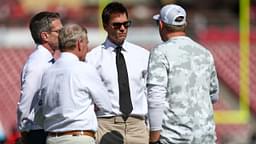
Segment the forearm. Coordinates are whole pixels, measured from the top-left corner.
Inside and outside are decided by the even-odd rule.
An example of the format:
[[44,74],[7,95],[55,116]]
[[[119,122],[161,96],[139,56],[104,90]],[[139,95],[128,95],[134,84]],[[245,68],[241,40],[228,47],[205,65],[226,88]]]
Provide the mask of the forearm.
[[[18,129],[21,131],[28,131],[27,127],[26,124],[27,126],[28,117],[29,113],[28,108],[27,109],[24,105],[24,102],[22,106],[19,102],[17,110],[17,115]],[[28,105],[30,106],[29,103]]]
[[148,85],[148,112],[150,127],[150,131],[157,131],[161,130],[162,125],[162,121],[164,106],[165,97],[166,93],[166,89],[164,87],[160,86],[152,85]]
[[148,117],[149,115],[150,131],[149,140],[150,144],[159,144],[160,135],[160,131],[162,127],[162,119],[164,106],[164,102],[166,93],[166,89],[164,87],[160,86],[152,85],[148,85],[148,108],[149,112]]

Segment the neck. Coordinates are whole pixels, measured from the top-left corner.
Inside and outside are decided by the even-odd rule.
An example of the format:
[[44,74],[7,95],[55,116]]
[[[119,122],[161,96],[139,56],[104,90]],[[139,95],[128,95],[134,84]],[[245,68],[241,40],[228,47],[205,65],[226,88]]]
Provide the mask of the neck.
[[119,41],[121,42],[117,41],[116,41],[112,39],[109,37],[108,36],[108,40],[112,42],[114,44],[118,46],[122,46],[124,42],[125,41]]
[[80,61],[85,61],[85,59],[86,53],[84,53],[81,51],[80,51],[76,48],[72,49],[67,49],[62,52],[66,52],[74,54]]
[[168,34],[167,35],[167,36],[169,39],[174,37],[181,36],[185,36],[187,34],[184,32],[173,32]]
[[48,45],[46,44],[42,44],[53,56],[55,51],[55,50]]

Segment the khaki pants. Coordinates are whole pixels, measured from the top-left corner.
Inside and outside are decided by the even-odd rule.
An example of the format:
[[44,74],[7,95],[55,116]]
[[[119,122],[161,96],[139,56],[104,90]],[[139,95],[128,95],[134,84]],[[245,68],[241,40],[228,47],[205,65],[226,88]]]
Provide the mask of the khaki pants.
[[145,120],[141,118],[135,117],[129,117],[126,121],[126,122],[123,120],[121,116],[117,116],[113,117],[103,118],[98,118],[98,126],[99,124],[98,130],[96,133],[96,143],[99,144],[148,144],[149,142],[149,136],[148,129],[145,123]]
[[63,136],[56,137],[48,136],[47,138],[47,142],[45,143],[50,144],[95,144],[95,142],[94,138],[93,138],[89,136],[84,135],[80,136],[65,135]]

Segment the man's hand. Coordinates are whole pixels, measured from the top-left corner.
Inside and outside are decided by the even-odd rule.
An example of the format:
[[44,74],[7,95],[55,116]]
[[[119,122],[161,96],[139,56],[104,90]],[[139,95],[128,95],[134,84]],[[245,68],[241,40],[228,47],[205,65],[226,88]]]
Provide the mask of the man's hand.
[[159,143],[160,135],[160,131],[150,131],[150,137],[149,142],[153,144],[158,144]]

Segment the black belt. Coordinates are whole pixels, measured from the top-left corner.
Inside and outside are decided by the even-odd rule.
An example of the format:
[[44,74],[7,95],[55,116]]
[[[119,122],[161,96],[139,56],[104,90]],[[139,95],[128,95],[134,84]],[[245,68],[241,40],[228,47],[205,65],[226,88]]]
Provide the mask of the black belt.
[[120,115],[116,116],[112,116],[106,117],[97,117],[100,119],[105,119],[109,121],[113,121],[115,123],[125,123],[133,121],[131,120],[133,119],[143,121],[145,121],[145,117],[144,116],[140,116],[134,115],[128,117],[127,120],[124,120],[122,116]]

